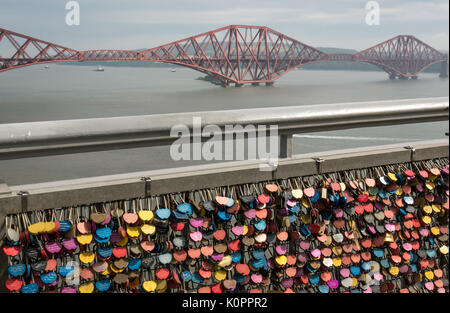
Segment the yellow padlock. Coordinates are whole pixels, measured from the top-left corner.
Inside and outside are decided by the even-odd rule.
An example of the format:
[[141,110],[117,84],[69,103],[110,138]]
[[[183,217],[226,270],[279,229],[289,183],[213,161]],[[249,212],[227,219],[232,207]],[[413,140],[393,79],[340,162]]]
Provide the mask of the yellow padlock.
[[55,222],[49,221],[51,222],[43,222],[43,230],[41,230],[45,233],[50,233],[54,232],[56,225],[55,227]]
[[433,227],[432,226],[430,230],[433,235],[436,236],[440,234],[440,228],[436,226]]
[[143,224],[140,229],[143,234],[148,235],[153,235],[156,231],[156,227],[154,225],[150,224]]
[[78,289],[80,293],[93,293],[94,289],[94,283],[92,282],[88,282],[90,283],[85,283],[79,286],[79,289]]
[[224,267],[228,266],[232,263],[232,259],[230,255],[227,255],[222,258],[222,259],[218,264],[218,266],[223,268]]
[[144,222],[149,222],[153,220],[154,216],[153,212],[149,210],[140,210],[138,213],[139,218]]
[[227,275],[226,271],[222,270],[218,270],[220,271],[216,271],[214,275],[215,279],[219,281],[225,280]]
[[42,222],[37,222],[39,223],[35,223],[28,226],[28,232],[34,235],[40,234],[44,232],[44,223]]
[[333,258],[333,266],[337,267],[341,266],[342,262],[341,258]]
[[81,234],[77,236],[77,240],[79,244],[84,245],[90,244],[92,242],[93,238],[93,234]]
[[136,238],[140,236],[140,228],[138,227],[133,226],[129,226],[126,231],[127,231],[128,236],[132,238]]
[[287,257],[283,255],[278,255],[280,256],[275,257],[275,260],[278,265],[283,266],[285,265],[287,261]]
[[432,204],[432,209],[434,213],[439,213],[441,210],[441,206],[436,204]]
[[389,172],[387,175],[390,181],[391,180],[392,182],[396,182],[398,179],[394,173]]
[[426,205],[422,207],[423,212],[426,214],[431,214],[433,210],[431,206],[430,205]]
[[425,277],[429,280],[433,280],[434,276],[434,275],[433,271],[426,271],[424,274]]
[[389,269],[389,273],[394,276],[397,276],[399,273],[399,268],[396,266],[391,267]]
[[95,253],[92,251],[84,251],[79,254],[79,258],[81,262],[85,264],[89,264],[93,262],[95,258]]
[[151,280],[149,281],[144,281],[142,285],[142,288],[147,292],[152,292],[156,290],[157,284],[155,281]]
[[425,215],[422,217],[422,221],[425,225],[429,225],[431,222],[431,217],[427,215]]

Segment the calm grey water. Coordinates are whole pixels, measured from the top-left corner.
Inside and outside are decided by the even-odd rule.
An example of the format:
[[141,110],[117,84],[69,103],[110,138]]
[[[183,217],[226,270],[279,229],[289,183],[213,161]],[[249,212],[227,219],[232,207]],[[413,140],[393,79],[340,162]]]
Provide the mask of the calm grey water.
[[[202,74],[192,70],[180,68],[174,73],[167,68],[106,67],[104,72],[93,71],[97,66],[72,66],[51,64],[49,70],[39,66],[29,67],[0,74],[0,123],[4,123],[149,114],[297,105],[433,97],[449,95],[448,80],[438,78],[438,74],[422,74],[417,81],[390,81],[384,72],[330,71],[299,70],[289,73],[276,82],[273,87],[264,87],[223,88],[195,79]],[[0,178],[12,185],[128,172],[199,164],[199,162],[171,161],[167,147],[155,147],[16,160],[0,161]],[[440,122],[384,127],[378,127],[309,134],[297,136],[294,145],[294,153],[304,153],[419,140],[445,138],[444,134],[448,129],[448,122]]]

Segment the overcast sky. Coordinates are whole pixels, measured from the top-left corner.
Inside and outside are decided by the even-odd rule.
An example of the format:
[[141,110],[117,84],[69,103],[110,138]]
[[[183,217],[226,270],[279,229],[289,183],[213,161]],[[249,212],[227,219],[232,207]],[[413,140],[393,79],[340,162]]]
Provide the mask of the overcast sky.
[[79,0],[81,11],[81,26],[69,26],[65,24],[66,0],[0,0],[0,27],[12,30],[79,50],[104,48],[127,49],[149,48],[227,25],[235,24],[261,25],[270,27],[303,42],[314,46],[325,47],[351,48],[361,50],[400,34],[412,34],[440,50],[448,50],[449,40],[449,2],[444,0],[379,0],[381,13],[379,26],[368,26],[365,22],[366,10],[366,0],[228,0],[224,1],[206,0]]

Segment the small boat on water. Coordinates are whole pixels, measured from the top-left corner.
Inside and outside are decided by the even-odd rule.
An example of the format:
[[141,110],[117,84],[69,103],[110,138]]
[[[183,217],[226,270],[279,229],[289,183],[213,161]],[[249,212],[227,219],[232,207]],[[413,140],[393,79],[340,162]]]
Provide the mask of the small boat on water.
[[172,67],[171,72],[176,72],[176,70],[177,69],[173,68]]
[[99,64],[96,70],[96,71],[103,72],[104,70],[102,66],[100,65]]
[[49,65],[45,65],[44,67],[45,69],[49,69]]

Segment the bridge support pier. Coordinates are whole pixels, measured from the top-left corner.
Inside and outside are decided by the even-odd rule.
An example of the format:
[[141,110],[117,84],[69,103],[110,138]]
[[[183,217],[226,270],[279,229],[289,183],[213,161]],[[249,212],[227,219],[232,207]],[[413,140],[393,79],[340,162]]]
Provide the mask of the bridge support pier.
[[254,82],[253,81],[252,86],[258,86],[261,84],[258,82]]
[[266,82],[265,85],[268,86],[273,86],[274,84],[274,82]]
[[417,80],[418,78],[418,76],[412,76],[411,79],[413,80]]
[[448,76],[448,61],[442,61],[441,64],[441,68],[439,77],[443,78],[447,78]]
[[389,74],[389,79],[391,80],[395,80],[396,79],[396,75],[394,74]]
[[235,83],[235,86],[236,88],[244,86],[242,85],[244,84]]

